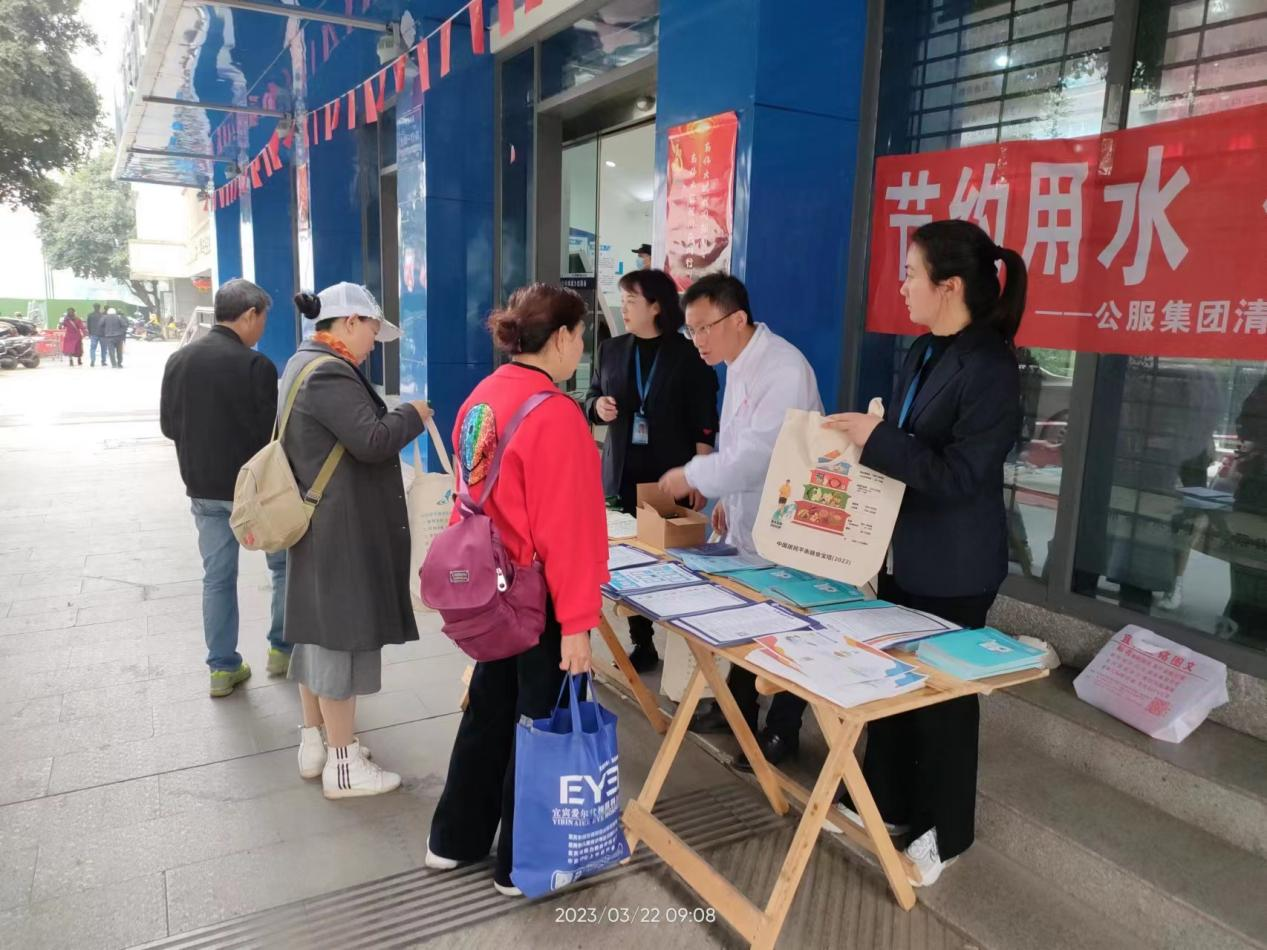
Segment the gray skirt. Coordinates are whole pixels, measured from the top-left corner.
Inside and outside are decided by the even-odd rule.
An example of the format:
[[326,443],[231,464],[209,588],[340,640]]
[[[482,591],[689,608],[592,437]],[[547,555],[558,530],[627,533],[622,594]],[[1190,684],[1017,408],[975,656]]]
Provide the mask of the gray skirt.
[[302,684],[319,696],[335,700],[344,700],[352,696],[376,693],[381,690],[381,649],[365,651],[341,651],[328,649],[314,644],[296,644],[292,652],[288,678]]

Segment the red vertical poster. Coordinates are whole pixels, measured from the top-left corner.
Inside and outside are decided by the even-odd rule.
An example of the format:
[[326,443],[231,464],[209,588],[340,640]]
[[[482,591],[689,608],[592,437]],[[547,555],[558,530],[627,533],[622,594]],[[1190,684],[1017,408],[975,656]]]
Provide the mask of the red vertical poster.
[[702,275],[730,269],[734,210],[734,182],[738,118],[736,113],[729,112],[671,128],[668,134],[669,153],[666,196],[665,267],[683,291]]

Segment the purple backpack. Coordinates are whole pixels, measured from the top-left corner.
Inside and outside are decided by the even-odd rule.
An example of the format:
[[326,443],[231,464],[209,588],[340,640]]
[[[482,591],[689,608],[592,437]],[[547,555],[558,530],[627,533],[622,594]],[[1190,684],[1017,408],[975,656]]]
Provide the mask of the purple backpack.
[[[540,562],[536,560],[529,566],[514,566],[491,518],[483,512],[483,503],[472,499],[459,463],[459,509],[462,519],[441,532],[432,542],[420,571],[422,601],[441,615],[444,633],[476,661],[494,661],[517,655],[536,645],[545,628],[546,587]],[[553,391],[534,394],[522,404],[501,436],[480,496],[484,501],[491,497],[505,452],[519,426],[530,413],[549,398],[564,394]]]

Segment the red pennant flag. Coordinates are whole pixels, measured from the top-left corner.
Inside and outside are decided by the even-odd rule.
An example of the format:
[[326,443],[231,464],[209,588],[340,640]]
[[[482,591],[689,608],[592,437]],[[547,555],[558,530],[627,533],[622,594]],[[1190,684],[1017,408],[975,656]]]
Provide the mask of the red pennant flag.
[[357,123],[356,118],[356,97],[355,90],[350,90],[347,94],[347,101],[348,105],[347,112],[347,128],[350,130],[355,129]]
[[288,148],[293,148],[294,136],[295,135],[293,125],[281,142]]
[[[514,25],[514,0],[498,0],[498,23],[500,35],[504,37],[510,33]],[[525,4],[525,10],[530,8]]]
[[332,24],[324,23],[322,26],[322,32],[323,50],[322,63],[328,61],[334,49],[338,46],[339,40]]
[[394,76],[396,94],[404,92],[406,80],[407,55],[402,55],[394,61],[392,69]]
[[273,154],[267,146],[261,151],[260,155],[267,177],[271,177],[275,171],[279,170],[279,166],[275,164]]
[[364,96],[364,124],[370,124],[376,123],[378,118],[376,99],[373,88],[373,77],[365,80],[362,85]]
[[378,72],[375,77],[377,84],[376,105],[377,111],[382,112],[384,108],[387,78],[387,70],[383,69]]
[[216,206],[218,210],[223,208],[223,195],[221,189],[217,188],[214,193]]
[[540,6],[543,0],[525,0],[524,7],[524,11],[528,12]]
[[440,77],[447,76],[450,70],[451,58],[451,36],[452,20],[447,20],[440,26]]
[[471,0],[468,6],[470,20],[471,40],[472,50],[475,55],[485,54],[484,13],[483,0]]
[[280,141],[275,130],[266,147],[266,151],[269,155],[275,171],[279,171],[283,168],[280,159]]
[[260,159],[257,157],[251,162],[250,169],[252,185],[255,188],[262,188],[262,182],[260,176]]
[[425,93],[430,90],[429,61],[427,39],[425,38],[416,47],[419,66],[419,79],[421,91]]
[[324,141],[329,141],[332,136],[333,130],[337,128],[340,119],[342,98],[338,98],[324,106],[325,129]]

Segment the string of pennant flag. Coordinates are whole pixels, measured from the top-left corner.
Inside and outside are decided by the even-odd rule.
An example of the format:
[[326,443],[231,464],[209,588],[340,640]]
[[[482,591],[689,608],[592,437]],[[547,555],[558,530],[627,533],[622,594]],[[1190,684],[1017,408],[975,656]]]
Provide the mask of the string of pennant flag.
[[[424,94],[431,89],[430,41],[438,36],[439,78],[447,77],[451,68],[452,29],[455,21],[463,15],[469,16],[471,51],[476,56],[487,53],[483,0],[471,0],[419,41],[411,50],[327,102],[309,109],[300,120],[305,124],[305,133],[310,147],[329,140],[341,126],[349,130],[376,123],[383,108],[390,78],[397,95],[406,89],[409,56],[413,55],[417,62],[416,90]],[[237,201],[245,192],[263,186],[263,182],[282,169],[281,147],[293,147],[294,128],[282,135],[275,130],[264,147],[241,168],[237,176],[216,190],[206,205],[223,208]],[[515,13],[514,0],[497,0],[498,29],[503,37],[513,29]],[[540,6],[543,0],[524,0],[523,9],[526,14]]]

